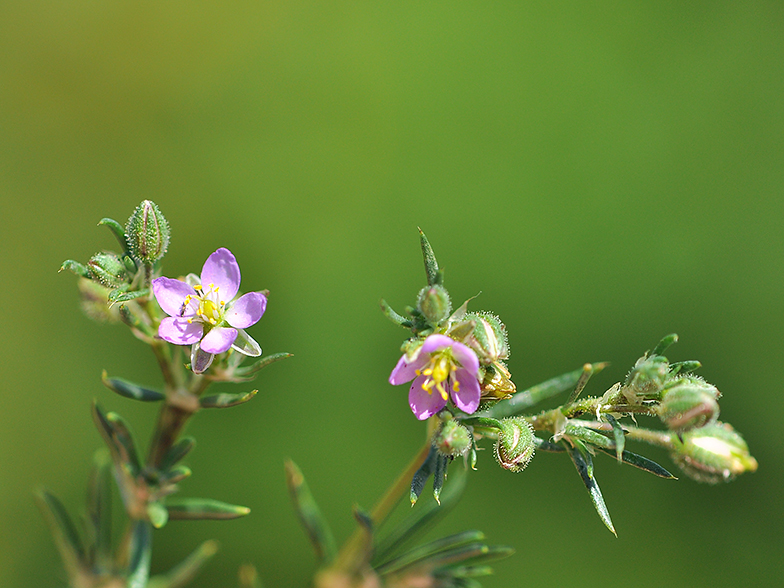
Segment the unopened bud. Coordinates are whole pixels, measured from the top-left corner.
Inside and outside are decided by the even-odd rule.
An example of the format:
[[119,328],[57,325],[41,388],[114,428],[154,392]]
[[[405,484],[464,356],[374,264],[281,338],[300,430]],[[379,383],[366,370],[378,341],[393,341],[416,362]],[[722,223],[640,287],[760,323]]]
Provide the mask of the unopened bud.
[[712,423],[718,418],[720,409],[717,400],[720,394],[716,387],[695,376],[686,376],[668,382],[662,393],[662,400],[657,409],[658,415],[670,430],[683,432]]
[[92,276],[98,280],[101,284],[110,288],[116,288],[126,283],[130,283],[132,276],[129,275],[125,264],[117,254],[109,252],[104,252],[93,255],[87,265]]
[[716,422],[700,428],[694,429],[683,434],[681,439],[673,437],[674,450],[672,458],[688,476],[698,481],[715,484],[721,481],[731,481],[737,474],[756,471],[758,463],[750,454],[746,442],[729,424]]
[[170,236],[170,231],[168,223],[156,204],[148,200],[144,200],[135,210],[126,224],[126,238],[130,252],[136,258],[147,264],[151,264],[163,257],[168,247]]
[[443,423],[441,428],[435,435],[432,442],[433,446],[443,455],[451,457],[456,457],[465,454],[471,446],[471,437],[469,432],[466,427],[454,420],[448,420]]
[[653,356],[644,356],[639,359],[628,375],[621,391],[630,403],[636,404],[645,399],[658,397],[667,379],[669,372],[669,364],[666,357],[655,355]]
[[431,325],[437,326],[448,317],[451,311],[451,301],[448,293],[444,287],[440,285],[434,285],[423,288],[419,293],[418,297],[417,308],[420,312]]
[[534,454],[534,434],[532,426],[525,419],[516,417],[500,420],[500,427],[495,447],[496,459],[502,467],[514,472],[520,472],[527,466]]
[[497,316],[488,312],[471,312],[466,314],[466,319],[475,323],[475,327],[467,343],[476,353],[481,363],[488,364],[506,360],[509,356],[509,348],[506,328]]

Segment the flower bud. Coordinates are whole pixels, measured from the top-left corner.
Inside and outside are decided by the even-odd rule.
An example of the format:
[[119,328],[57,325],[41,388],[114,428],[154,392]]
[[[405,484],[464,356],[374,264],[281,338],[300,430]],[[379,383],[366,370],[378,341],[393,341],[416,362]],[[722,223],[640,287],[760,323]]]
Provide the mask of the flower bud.
[[431,325],[437,326],[448,317],[451,311],[451,301],[448,293],[442,285],[434,285],[423,288],[418,294],[417,308],[420,312]]
[[163,257],[168,247],[170,236],[170,231],[168,223],[156,204],[148,200],[144,200],[135,210],[126,224],[126,238],[130,252],[136,258],[147,264],[151,264]]
[[500,427],[495,447],[496,459],[502,467],[514,472],[520,472],[527,466],[534,454],[534,435],[532,426],[525,419],[516,417],[500,420]]
[[685,376],[668,382],[662,393],[661,403],[657,408],[658,415],[670,430],[684,432],[716,421],[719,414],[719,406],[717,400],[720,394],[716,387],[695,376]]
[[130,283],[131,279],[127,271],[126,266],[117,254],[109,252],[104,252],[93,255],[87,265],[92,276],[98,280],[101,284],[110,288],[116,288],[126,283]]
[[504,360],[509,357],[509,348],[507,335],[505,327],[498,317],[488,312],[471,312],[466,314],[465,319],[476,323],[473,332],[466,342],[476,353],[482,364],[489,364]]
[[467,428],[461,424],[454,420],[446,420],[442,425],[440,429],[433,438],[432,444],[441,454],[450,457],[456,457],[465,454],[471,446],[471,437]]
[[730,481],[737,475],[747,471],[752,472],[757,470],[757,462],[750,454],[746,442],[729,424],[716,422],[684,433],[681,440],[673,436],[674,449],[672,457],[686,475],[698,481],[714,484],[721,481]]
[[666,357],[655,355],[653,356],[644,356],[640,358],[627,376],[625,384],[620,390],[630,403],[635,404],[644,399],[658,397],[667,379],[669,372],[669,364]]

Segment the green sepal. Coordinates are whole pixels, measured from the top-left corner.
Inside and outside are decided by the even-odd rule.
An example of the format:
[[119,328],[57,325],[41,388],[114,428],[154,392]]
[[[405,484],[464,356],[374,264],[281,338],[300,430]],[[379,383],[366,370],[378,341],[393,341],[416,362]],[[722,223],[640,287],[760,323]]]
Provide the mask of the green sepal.
[[248,507],[233,505],[212,499],[192,498],[181,498],[183,499],[167,500],[167,506],[170,520],[225,520],[238,518],[249,514],[250,510]]
[[236,371],[243,376],[247,376],[257,372],[271,364],[293,356],[293,354],[284,352],[264,356],[260,359],[252,364],[240,368]]
[[590,454],[585,447],[579,440],[573,439],[574,446],[566,444],[566,448],[582,480],[589,492],[595,508],[605,526],[617,537],[617,534],[612,523],[610,516],[597,482],[593,474],[593,462]]
[[[663,467],[657,463],[643,456],[624,450],[621,456],[622,462],[648,472],[662,478],[676,480],[679,479]],[[612,456],[616,455],[614,451],[601,447],[595,447],[600,451]]]
[[622,463],[622,456],[625,446],[625,434],[619,422],[611,414],[604,414],[605,418],[612,427],[612,430],[616,448],[616,453],[617,461]]
[[249,401],[258,393],[258,390],[253,390],[246,393],[223,393],[207,396],[200,398],[199,403],[202,408],[223,408],[236,406]]
[[107,226],[118,240],[123,252],[128,251],[128,246],[125,234],[125,230],[123,226],[115,220],[108,218],[104,218],[99,221],[98,226]]
[[152,531],[150,523],[142,520],[134,521],[134,525],[131,537],[130,552],[130,560],[127,573],[127,588],[146,588],[149,576],[151,558],[152,538]]
[[212,540],[207,540],[184,560],[164,575],[156,576],[150,579],[147,588],[182,588],[189,584],[197,574],[206,562],[210,560],[218,551],[218,545],[216,541]]
[[380,306],[383,313],[388,318],[394,323],[401,326],[408,328],[412,327],[413,323],[408,319],[399,314],[391,308],[391,307],[383,298],[380,302]]
[[145,288],[137,291],[126,291],[122,288],[118,288],[109,293],[108,300],[110,304],[122,303],[134,300],[138,298],[147,297],[151,294],[149,288]]
[[103,384],[112,391],[124,397],[145,402],[151,402],[164,400],[167,397],[162,393],[155,390],[145,388],[127,380],[119,378],[108,378],[108,373],[104,370],[101,377]]
[[88,483],[87,510],[87,528],[92,548],[90,554],[91,564],[97,574],[108,573],[112,570],[112,496],[111,491],[112,463],[106,449],[101,449],[94,454],[93,465]]
[[439,452],[435,460],[433,486],[433,495],[437,503],[440,505],[440,495],[446,479],[448,466],[451,460],[450,457],[443,455]]
[[168,512],[165,506],[159,502],[150,502],[147,506],[147,514],[150,522],[154,528],[159,529],[166,525],[168,518]]
[[117,413],[111,412],[105,414],[98,404],[93,402],[93,415],[96,425],[108,446],[116,463],[126,465],[133,476],[137,475],[140,471],[141,467],[132,433],[124,421]]
[[654,349],[650,356],[662,356],[664,352],[668,348],[673,344],[678,341],[678,335],[674,333],[664,336]]
[[409,515],[394,528],[387,536],[377,543],[375,551],[374,564],[383,562],[400,550],[407,544],[448,514],[458,502],[465,488],[468,476],[465,468],[459,468],[453,474],[440,497],[440,505],[433,501],[427,501],[415,509],[411,510]]
[[71,519],[62,503],[52,494],[42,488],[36,494],[38,505],[49,527],[62,560],[68,574],[72,578],[76,577],[82,569],[86,566],[85,553],[81,540]]
[[436,448],[431,446],[427,457],[420,467],[415,473],[412,479],[410,491],[410,501],[412,506],[416,503],[420,496],[428,479],[433,473],[435,469],[435,464],[439,454]]
[[439,273],[439,267],[432,248],[427,238],[422,230],[418,228],[420,235],[420,239],[428,285],[432,286],[443,283],[443,273]]
[[337,553],[337,549],[332,531],[328,523],[322,514],[312,495],[301,471],[293,461],[287,459],[284,464],[287,484],[293,504],[301,523],[309,538],[319,563],[328,564],[333,561]]
[[430,560],[436,555],[468,545],[478,546],[485,536],[480,530],[470,530],[453,535],[441,538],[420,546],[376,568],[377,572],[383,575],[395,573]]
[[[555,377],[517,393],[507,400],[501,400],[489,409],[483,412],[481,416],[493,417],[498,419],[516,415],[536,404],[561,393],[574,388],[585,370],[581,368]],[[602,362],[591,364],[592,375],[596,375],[610,363]]]
[[162,472],[167,471],[184,458],[196,445],[196,441],[194,437],[190,436],[185,436],[181,438],[170,447],[161,461],[158,469]]
[[685,361],[677,362],[670,364],[670,375],[683,374],[690,373],[695,371],[702,367],[702,363],[697,360],[687,360]]
[[161,486],[175,484],[191,476],[193,472],[187,466],[179,465],[170,469],[158,477],[158,484]]
[[66,270],[70,271],[76,275],[80,277],[91,279],[92,275],[88,267],[85,265],[73,260],[65,260],[62,264],[58,271],[58,273]]

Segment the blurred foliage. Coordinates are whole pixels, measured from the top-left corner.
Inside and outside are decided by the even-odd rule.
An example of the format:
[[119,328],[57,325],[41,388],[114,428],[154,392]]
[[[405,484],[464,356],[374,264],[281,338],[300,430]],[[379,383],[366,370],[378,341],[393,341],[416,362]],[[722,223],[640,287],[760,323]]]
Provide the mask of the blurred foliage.
[[[100,218],[124,218],[144,197],[156,200],[173,226],[166,275],[193,272],[218,245],[231,248],[243,268],[243,288],[271,290],[267,315],[250,331],[266,352],[292,351],[295,358],[271,367],[254,384],[261,392],[242,410],[204,412],[188,428],[200,444],[187,461],[196,476],[186,482],[188,495],[218,495],[254,511],[239,521],[172,524],[155,533],[154,573],[164,572],[209,538],[222,547],[193,586],[231,585],[241,564],[254,563],[265,586],[303,586],[310,578],[312,555],[290,507],[282,467],[285,456],[297,460],[340,542],[352,531],[351,504],[370,506],[421,444],[423,428],[410,414],[404,390],[388,386],[401,335],[377,309],[381,296],[398,308],[424,283],[416,227],[426,230],[457,300],[482,292],[480,306],[496,310],[510,330],[510,368],[520,389],[593,360],[614,363],[589,383],[588,393],[599,393],[621,378],[647,344],[668,331],[680,333],[679,357],[700,357],[703,374],[723,392],[722,411],[745,436],[760,464],[760,471],[721,488],[662,481],[605,460],[601,485],[620,538],[602,529],[568,463],[540,454],[523,474],[511,475],[488,461],[469,480],[464,500],[439,530],[441,534],[480,526],[491,542],[513,545],[519,555],[500,564],[488,587],[540,582],[605,586],[614,576],[561,564],[572,531],[584,536],[582,559],[600,565],[610,548],[615,562],[639,561],[639,553],[656,553],[658,573],[634,576],[638,586],[773,585],[784,540],[780,428],[784,275],[783,245],[784,131],[784,7],[778,2],[621,3],[405,2],[386,5],[356,2],[49,2],[0,2],[0,268],[14,286],[3,288],[3,309],[25,309],[25,321],[7,315],[2,343],[4,384],[0,439],[0,586],[55,586],[64,574],[30,490],[44,484],[74,511],[82,503],[94,449],[102,444],[89,418],[92,399],[121,412],[142,439],[148,438],[156,409],[121,399],[101,385],[101,370],[156,388],[154,359],[124,329],[85,321],[73,276],[55,273],[64,258],[85,259],[114,242]],[[618,581],[629,574],[614,562]]]

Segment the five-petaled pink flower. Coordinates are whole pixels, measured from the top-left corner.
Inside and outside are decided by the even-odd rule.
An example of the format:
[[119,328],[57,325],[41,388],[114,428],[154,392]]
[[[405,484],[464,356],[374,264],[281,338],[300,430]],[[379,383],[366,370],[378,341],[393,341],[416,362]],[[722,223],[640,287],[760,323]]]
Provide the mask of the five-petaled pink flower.
[[158,334],[162,339],[177,345],[191,345],[191,367],[194,372],[202,373],[210,366],[215,355],[232,349],[249,356],[261,356],[260,345],[243,330],[259,321],[266,308],[267,298],[262,292],[250,292],[234,300],[239,290],[241,276],[239,267],[233,254],[227,248],[220,248],[210,255],[204,264],[200,277],[190,273],[184,281],[163,277],[152,280],[152,286],[154,295],[160,306],[169,316],[161,321]]
[[479,364],[476,354],[466,346],[445,335],[436,334],[428,336],[412,358],[405,354],[401,357],[389,378],[390,383],[394,385],[402,384],[414,379],[409,392],[409,405],[418,419],[423,420],[437,413],[446,406],[449,396],[459,409],[469,414],[475,412],[480,402],[481,392],[477,376]]

